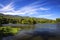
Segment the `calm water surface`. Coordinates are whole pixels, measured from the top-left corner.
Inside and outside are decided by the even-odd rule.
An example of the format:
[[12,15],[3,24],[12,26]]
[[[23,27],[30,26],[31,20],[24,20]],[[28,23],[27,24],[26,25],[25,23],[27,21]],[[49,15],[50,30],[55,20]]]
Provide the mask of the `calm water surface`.
[[[37,34],[40,35],[40,33],[42,33],[45,34],[44,32],[54,33],[55,34],[55,33],[58,34],[57,32],[59,32],[59,27],[57,27],[57,24],[35,24],[33,28],[35,29],[25,30],[25,29],[18,32],[18,34],[16,34],[16,37],[20,38],[21,37],[25,36],[25,35],[34,35],[34,34]],[[8,40],[8,39],[11,40],[13,37],[10,36],[8,37],[3,38],[3,40]],[[41,32],[39,33],[39,32]],[[35,28],[34,27],[35,27]]]

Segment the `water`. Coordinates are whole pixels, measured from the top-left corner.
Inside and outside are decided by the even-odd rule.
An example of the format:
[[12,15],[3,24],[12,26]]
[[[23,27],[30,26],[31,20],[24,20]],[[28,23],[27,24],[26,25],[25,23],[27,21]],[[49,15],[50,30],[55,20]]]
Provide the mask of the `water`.
[[14,36],[7,36],[9,37],[4,37],[3,40],[12,40]]
[[[30,39],[36,37],[36,36],[43,36],[43,37],[47,35],[47,36],[54,36],[60,34],[58,28],[59,29],[59,27],[57,27],[57,24],[35,24],[34,27],[31,27],[35,29],[26,30],[25,29],[18,32],[19,33],[14,36],[14,40],[20,39],[21,40],[21,38],[24,38],[27,37],[27,38],[30,38]],[[7,37],[6,38],[3,38],[3,40],[6,40],[7,39]],[[8,38],[13,39],[13,38],[9,37]],[[35,27],[35,28],[34,27]],[[27,39],[28,40],[28,39]]]
[[35,30],[36,31],[47,31],[52,32],[57,30],[57,28],[58,28],[56,24],[36,24],[35,27],[36,25]]

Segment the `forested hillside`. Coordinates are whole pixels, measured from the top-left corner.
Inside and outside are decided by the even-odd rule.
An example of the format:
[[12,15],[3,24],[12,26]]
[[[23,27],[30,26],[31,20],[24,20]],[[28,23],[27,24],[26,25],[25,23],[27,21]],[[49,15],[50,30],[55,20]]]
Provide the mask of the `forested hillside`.
[[37,18],[33,17],[23,16],[11,15],[5,15],[1,13],[0,14],[0,24],[10,24],[8,23],[17,24],[31,24],[44,23],[55,23],[57,21],[53,20],[44,18]]

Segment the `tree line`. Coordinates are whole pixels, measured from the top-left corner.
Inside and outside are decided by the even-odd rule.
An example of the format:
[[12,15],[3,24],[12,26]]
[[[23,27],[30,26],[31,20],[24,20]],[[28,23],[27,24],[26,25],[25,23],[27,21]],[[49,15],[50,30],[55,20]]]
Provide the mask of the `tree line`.
[[29,17],[17,16],[12,15],[8,15],[0,14],[0,24],[10,24],[8,23],[17,24],[31,24],[44,23],[56,23],[56,20],[47,19],[45,18],[41,18]]

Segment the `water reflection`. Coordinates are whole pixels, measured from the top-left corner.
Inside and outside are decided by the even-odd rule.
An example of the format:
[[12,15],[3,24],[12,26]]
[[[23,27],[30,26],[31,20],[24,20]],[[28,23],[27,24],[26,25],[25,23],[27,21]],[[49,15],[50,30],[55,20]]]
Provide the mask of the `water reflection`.
[[[36,24],[36,25],[34,25],[36,27],[32,30],[31,28],[30,30],[25,30],[25,29],[24,30],[20,30],[17,35],[17,34],[12,38],[13,40],[57,40],[57,39],[60,40],[60,35],[57,24]],[[11,39],[11,38],[10,39]]]

